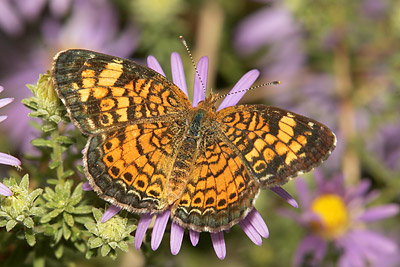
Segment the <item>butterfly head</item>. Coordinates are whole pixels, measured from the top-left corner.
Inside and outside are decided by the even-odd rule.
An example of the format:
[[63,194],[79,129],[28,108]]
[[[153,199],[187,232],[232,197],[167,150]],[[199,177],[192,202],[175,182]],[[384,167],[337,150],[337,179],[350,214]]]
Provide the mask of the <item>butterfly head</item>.
[[211,91],[209,95],[205,98],[205,100],[199,102],[196,108],[205,110],[211,113],[215,113],[216,111],[216,103],[218,99],[218,94],[215,93]]

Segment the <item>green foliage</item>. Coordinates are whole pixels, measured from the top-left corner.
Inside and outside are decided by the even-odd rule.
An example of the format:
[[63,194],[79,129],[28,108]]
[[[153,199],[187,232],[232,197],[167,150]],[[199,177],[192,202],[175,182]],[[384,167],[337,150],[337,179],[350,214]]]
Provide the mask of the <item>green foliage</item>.
[[[37,85],[28,85],[34,96],[24,100],[23,103],[32,110],[29,116],[41,119],[41,124],[36,124],[36,128],[42,135],[30,142],[42,152],[40,157],[30,157],[37,163],[27,167],[32,169],[36,181],[40,181],[45,188],[29,189],[30,179],[28,174],[24,175],[19,184],[14,177],[2,181],[13,193],[12,197],[0,196],[0,227],[4,227],[9,234],[6,239],[10,241],[15,237],[19,240],[24,240],[31,248],[30,252],[34,257],[33,265],[38,266],[43,266],[52,259],[64,260],[66,264],[71,258],[66,256],[68,251],[90,258],[100,252],[101,256],[116,257],[116,247],[126,252],[128,247],[127,243],[134,240],[129,234],[137,228],[133,221],[116,216],[105,223],[101,223],[101,211],[93,208],[94,220],[92,214],[92,205],[88,205],[82,186],[82,182],[77,182],[79,178],[70,166],[74,166],[74,160],[82,156],[75,148],[79,145],[83,147],[84,139],[78,131],[71,131],[69,136],[63,130],[69,121],[65,111],[54,91],[49,74],[41,75]],[[5,264],[14,266],[22,264],[27,257],[17,257],[22,252],[18,249],[12,250],[13,256],[9,257]],[[105,203],[97,201],[101,206]],[[75,145],[73,150],[71,144]],[[80,166],[76,169],[82,170]],[[64,156],[68,160],[63,160]]]
[[128,243],[134,242],[134,238],[130,235],[137,227],[136,222],[132,220],[127,219],[117,215],[114,216],[106,222],[102,224],[101,220],[103,213],[100,209],[93,208],[93,217],[95,218],[95,222],[89,222],[85,223],[85,226],[92,235],[88,240],[88,244],[91,250],[87,250],[86,257],[90,258],[100,252],[100,256],[109,256],[114,259],[117,257],[116,248],[118,248],[125,252],[129,251],[128,250]]
[[[13,193],[11,197],[0,196],[0,227],[5,227],[7,232],[15,229],[18,236],[20,231],[24,231],[24,236],[27,242],[30,246],[34,246],[36,242],[35,235],[33,229],[35,225],[34,218],[42,216],[45,212],[43,208],[37,205],[39,196],[41,195],[43,190],[39,188],[29,193],[28,189],[29,185],[29,179],[28,175],[24,175],[19,185],[13,177],[9,179],[4,179],[3,182]],[[18,224],[22,228],[15,228]]]

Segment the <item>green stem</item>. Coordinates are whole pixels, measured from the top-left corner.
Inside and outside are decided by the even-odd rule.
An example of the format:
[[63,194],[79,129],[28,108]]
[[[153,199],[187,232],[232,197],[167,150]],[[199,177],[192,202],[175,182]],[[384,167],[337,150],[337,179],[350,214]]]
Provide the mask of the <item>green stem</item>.
[[61,163],[57,166],[56,171],[57,177],[60,182],[61,185],[65,184],[64,183],[64,177],[63,179],[64,170],[62,160],[62,150],[61,146],[57,140],[59,136],[59,130],[57,126],[56,129],[51,132],[51,138],[53,142],[53,148],[54,160],[55,162],[59,162]]

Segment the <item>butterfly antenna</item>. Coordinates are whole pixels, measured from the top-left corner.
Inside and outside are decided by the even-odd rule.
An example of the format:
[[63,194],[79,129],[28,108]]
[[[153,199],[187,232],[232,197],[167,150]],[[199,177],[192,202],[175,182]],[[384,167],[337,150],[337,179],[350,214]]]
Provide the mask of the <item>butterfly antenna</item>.
[[272,85],[278,85],[282,83],[279,81],[273,81],[271,82],[265,83],[255,86],[241,90],[229,93],[222,95],[218,96],[216,100],[218,100],[222,98],[224,98],[229,95],[237,94],[238,93],[245,92],[262,87]]
[[206,88],[202,80],[196,65],[194,61],[193,57],[189,48],[186,41],[185,40],[183,36],[179,36],[179,37],[185,48],[191,60],[192,64],[194,67],[197,77],[198,77],[204,91],[205,94],[206,92]]

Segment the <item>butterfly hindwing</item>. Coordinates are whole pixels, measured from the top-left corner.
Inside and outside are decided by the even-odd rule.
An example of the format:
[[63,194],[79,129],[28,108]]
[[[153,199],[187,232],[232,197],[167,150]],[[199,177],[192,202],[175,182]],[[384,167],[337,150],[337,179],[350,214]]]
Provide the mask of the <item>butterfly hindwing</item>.
[[291,178],[309,171],[323,162],[330,154],[335,147],[336,142],[336,138],[332,131],[324,125],[316,121],[306,117],[274,107],[259,105],[236,105],[238,106],[229,107],[217,112],[217,117],[216,121],[219,122],[226,138],[225,140],[231,147],[235,149],[249,172],[263,187],[270,187],[283,185]]

